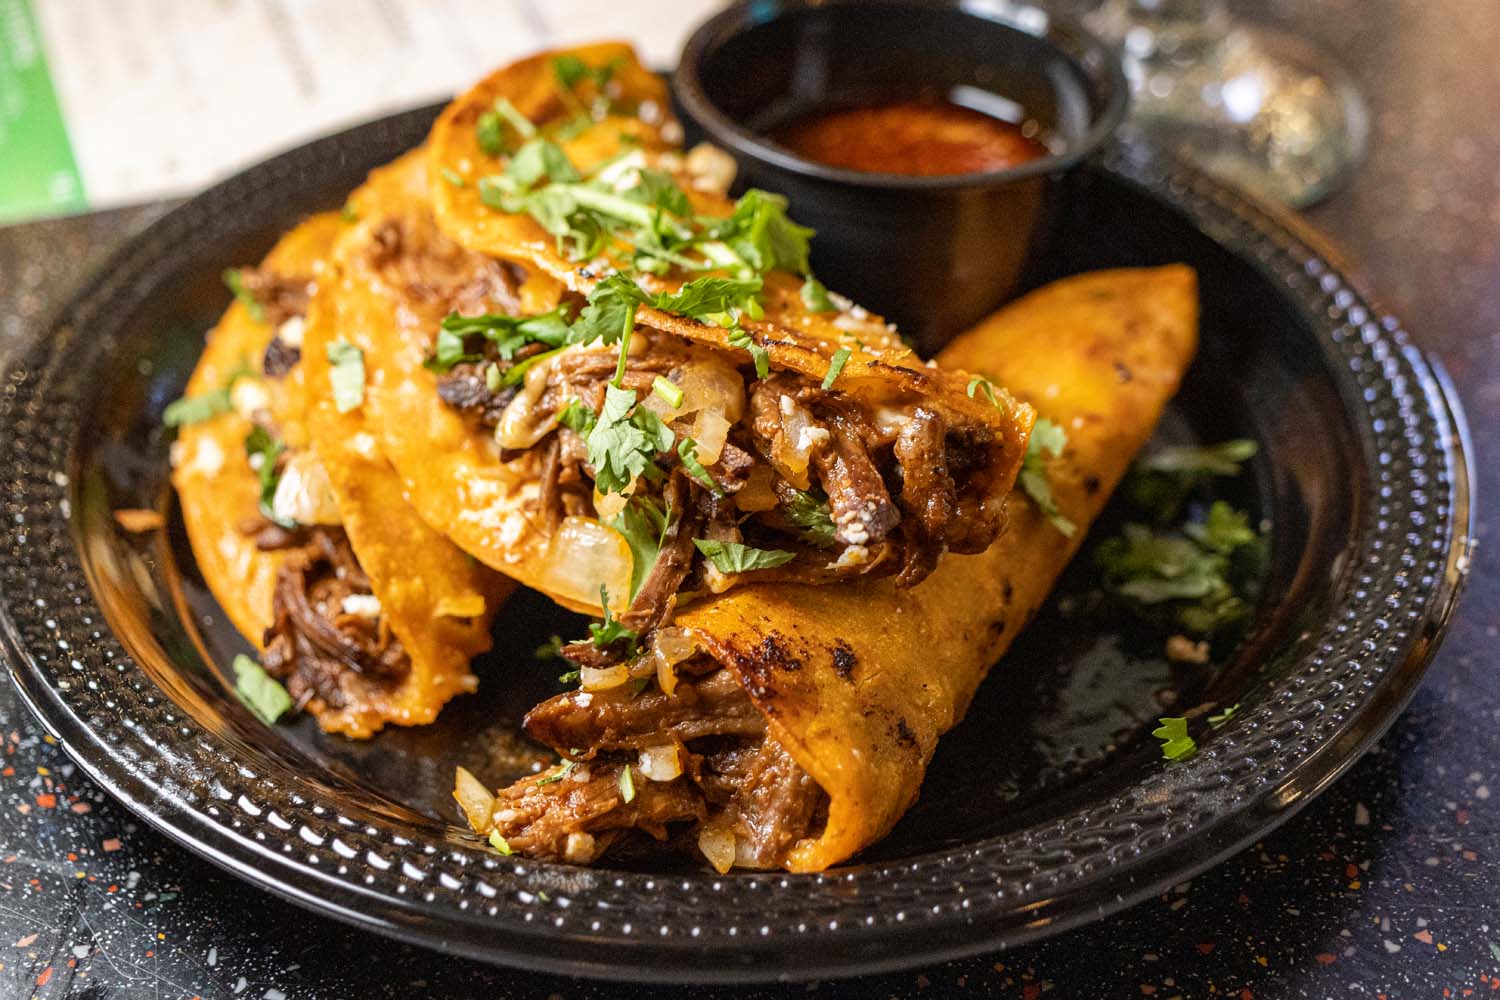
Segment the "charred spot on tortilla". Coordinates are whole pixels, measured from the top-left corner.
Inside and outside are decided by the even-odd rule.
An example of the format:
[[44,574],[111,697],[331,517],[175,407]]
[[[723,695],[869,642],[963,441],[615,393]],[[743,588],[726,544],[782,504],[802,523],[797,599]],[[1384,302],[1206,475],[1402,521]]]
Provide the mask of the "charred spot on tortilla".
[[852,674],[858,663],[857,657],[854,651],[845,640],[839,639],[832,650],[832,661],[835,672],[843,679],[847,681],[852,679]]

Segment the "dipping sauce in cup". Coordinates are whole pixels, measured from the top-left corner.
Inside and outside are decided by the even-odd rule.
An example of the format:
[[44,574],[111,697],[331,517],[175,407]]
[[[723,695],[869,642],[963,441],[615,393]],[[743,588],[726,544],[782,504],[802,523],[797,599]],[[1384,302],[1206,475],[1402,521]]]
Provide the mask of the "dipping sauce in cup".
[[1049,149],[1034,137],[1038,129],[1033,121],[1018,125],[952,102],[935,100],[909,100],[813,112],[787,123],[772,132],[774,141],[809,160],[831,166],[873,173],[913,176],[944,176],[1007,169],[1047,156]]

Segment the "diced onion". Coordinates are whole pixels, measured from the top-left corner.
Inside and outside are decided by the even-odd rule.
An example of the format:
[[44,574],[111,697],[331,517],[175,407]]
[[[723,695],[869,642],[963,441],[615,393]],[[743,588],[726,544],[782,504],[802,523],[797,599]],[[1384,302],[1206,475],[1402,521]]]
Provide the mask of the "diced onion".
[[698,652],[698,643],[689,630],[677,627],[666,627],[657,630],[653,638],[650,660],[654,662],[659,686],[669,696],[674,694],[677,683],[676,665],[690,658]]
[[463,767],[456,767],[455,784],[453,795],[463,810],[471,826],[476,832],[483,833],[491,826],[495,798],[473,774]]
[[639,753],[638,769],[647,779],[658,782],[672,781],[683,773],[678,747],[674,743],[643,748]]
[[730,421],[718,412],[711,410],[703,410],[695,415],[688,434],[697,444],[697,458],[705,467],[714,464],[721,456],[731,425]]
[[542,563],[537,586],[553,596],[587,606],[597,606],[601,584],[608,589],[613,610],[620,611],[628,601],[632,566],[631,551],[622,535],[594,519],[578,516],[564,518],[550,541],[547,557]]
[[609,690],[624,685],[630,678],[629,670],[626,664],[620,663],[604,668],[595,668],[587,666],[580,667],[580,686],[586,692]]
[[705,825],[698,833],[697,841],[700,851],[717,872],[724,875],[733,867],[736,857],[736,837],[733,831],[727,827],[714,825]]
[[782,430],[773,441],[771,460],[786,479],[798,489],[807,489],[809,485],[807,471],[812,450],[826,435],[826,431],[816,426],[814,419],[809,411],[795,402],[788,396],[782,396],[780,404]]
[[506,407],[496,428],[495,439],[502,448],[522,450],[532,447],[553,428],[556,420],[556,413],[542,411],[538,404],[546,388],[551,366],[546,360],[535,365],[526,372],[522,388]]

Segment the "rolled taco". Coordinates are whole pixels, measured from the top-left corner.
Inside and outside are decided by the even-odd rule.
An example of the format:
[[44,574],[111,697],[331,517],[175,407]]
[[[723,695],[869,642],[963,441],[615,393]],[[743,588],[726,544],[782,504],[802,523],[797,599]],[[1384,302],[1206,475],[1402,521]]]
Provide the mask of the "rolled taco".
[[583,689],[554,697],[528,713],[525,730],[565,758],[557,767],[493,794],[462,770],[454,792],[474,828],[505,852],[585,863],[628,841],[695,846],[720,871],[735,865],[820,872],[881,838],[914,802],[939,736],[960,721],[977,686],[1044,599],[1176,389],[1196,349],[1196,289],[1192,270],[1176,267],[1091,273],[1052,284],[1014,303],[951,344],[940,361],[987,374],[1066,430],[1067,447],[1044,467],[1059,513],[1082,529],[1066,535],[1029,498],[1012,497],[1009,530],[980,555],[945,554],[931,575],[913,588],[882,579],[833,588],[775,584],[746,587],[681,608],[673,623],[644,638],[622,677],[586,677]]
[[[815,584],[892,574],[908,587],[929,573],[943,551],[982,552],[1003,527],[1004,502],[1024,455],[1033,412],[986,381],[919,363],[886,324],[848,303],[839,306],[806,275],[807,232],[787,218],[783,200],[757,192],[731,204],[721,193],[725,178],[703,175],[672,144],[661,84],[622,46],[598,46],[527,59],[497,73],[444,112],[430,140],[432,202],[396,201],[345,248],[340,289],[350,326],[369,332],[372,363],[383,373],[372,404],[389,454],[417,511],[476,558],[576,610],[619,614],[617,628],[640,635],[665,619],[680,596],[721,592],[747,581],[792,580]],[[618,646],[576,654],[602,670],[623,659]],[[556,209],[563,232],[548,232],[536,216]],[[654,220],[648,236],[615,216]]]
[[473,561],[418,519],[400,497],[400,486],[356,408],[340,413],[330,379],[328,344],[337,337],[316,293],[336,241],[350,230],[349,216],[367,192],[354,195],[346,212],[316,215],[283,238],[259,267],[234,272],[237,299],[214,330],[172,422],[182,423],[173,451],[173,476],[188,534],[204,578],[234,624],[260,651],[263,668],[285,683],[295,703],[311,711],[325,730],[367,737],[387,723],[414,725],[430,722],[448,699],[475,686],[468,659],[488,646],[488,621],[511,584]]

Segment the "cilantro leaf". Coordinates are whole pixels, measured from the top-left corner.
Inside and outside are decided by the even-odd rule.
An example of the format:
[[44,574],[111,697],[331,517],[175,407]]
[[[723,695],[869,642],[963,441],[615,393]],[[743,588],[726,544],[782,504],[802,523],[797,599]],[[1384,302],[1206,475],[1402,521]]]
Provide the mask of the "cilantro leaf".
[[609,525],[624,537],[632,553],[632,569],[629,599],[634,600],[642,584],[659,557],[661,546],[668,524],[668,516],[649,498],[632,496]]
[[783,550],[769,550],[754,548],[737,542],[703,539],[694,539],[694,545],[720,573],[730,574],[779,567],[795,559],[795,553]]
[[967,395],[971,398],[975,398],[976,391],[981,391],[992,405],[998,408],[999,404],[995,389],[992,383],[982,376],[973,376],[967,385]]
[[825,313],[839,311],[829,296],[826,287],[815,278],[809,275],[801,286],[800,295],[804,304],[809,311],[815,313]]
[[1240,704],[1236,703],[1224,708],[1221,712],[1208,716],[1207,720],[1212,727],[1216,729],[1220,728],[1234,717],[1238,712],[1240,708]]
[[603,649],[622,641],[626,643],[626,657],[634,656],[637,648],[638,633],[622,624],[619,619],[615,618],[609,608],[607,588],[601,584],[600,591],[600,600],[603,611],[603,621],[599,623],[590,623],[588,627],[592,641],[596,647]]
[[536,648],[534,655],[537,660],[544,661],[559,659],[566,659],[561,652],[564,643],[559,635],[554,634],[547,641]]
[[1035,422],[1018,478],[1021,487],[1058,531],[1070,539],[1076,531],[1076,524],[1060,512],[1047,475],[1046,461],[1048,456],[1055,458],[1061,455],[1066,445],[1066,434],[1058,423],[1040,417]]
[[558,415],[559,424],[586,438],[595,425],[597,418],[595,413],[578,399],[572,399]]
[[170,428],[203,422],[233,410],[232,391],[235,384],[242,378],[256,378],[256,373],[242,357],[238,364],[230,373],[222,386],[196,397],[182,397],[165,407],[162,416],[163,423]]
[[339,413],[347,413],[361,406],[364,400],[365,382],[365,369],[363,352],[343,338],[326,345],[327,358],[332,367],[329,373],[336,408]]
[[1165,717],[1159,719],[1160,727],[1152,731],[1152,735],[1162,741],[1162,753],[1164,758],[1170,761],[1182,759],[1193,754],[1197,747],[1196,741],[1187,733],[1187,721],[1185,717]]
[[636,392],[607,385],[604,405],[586,439],[588,460],[595,470],[595,485],[601,494],[623,492],[636,477],[644,475],[654,478],[660,471],[654,456],[671,448],[675,439],[672,431],[649,409],[635,407]]
[[1173,473],[1205,473],[1222,476],[1234,476],[1240,474],[1241,464],[1254,456],[1258,450],[1257,442],[1247,439],[1233,439],[1211,445],[1199,446],[1174,446],[1161,449],[1144,459],[1141,464],[1147,471]]
[[751,355],[758,378],[766,378],[769,372],[769,354],[766,348],[755,341],[748,332],[741,328],[736,327],[729,331],[728,339],[729,345],[746,350]]
[[257,661],[243,654],[238,654],[232,662],[236,680],[234,689],[238,698],[259,718],[267,724],[273,724],[293,706],[292,699],[283,685],[269,675]]
[[276,515],[273,506],[273,501],[280,479],[280,473],[277,466],[286,446],[275,439],[263,426],[255,425],[244,440],[248,460],[258,456],[258,462],[250,462],[257,472],[260,488],[258,511],[269,521],[287,530],[294,530],[297,526],[296,521]]
[[650,298],[629,276],[614,274],[600,282],[589,293],[586,305],[572,327],[572,337],[576,343],[591,343],[597,340],[605,344],[614,344],[628,338],[633,327],[636,309]]
[[536,138],[528,141],[512,156],[506,166],[506,177],[522,190],[530,189],[543,180],[561,183],[570,183],[580,180],[581,176],[561,148],[551,140]]
[[763,286],[762,280],[757,277],[741,279],[710,275],[687,282],[675,293],[658,293],[650,297],[649,304],[660,311],[678,314],[702,321],[714,322],[728,316],[731,321],[719,324],[732,328],[738,315],[747,315],[754,319],[761,317],[761,309],[758,298]]
[[824,390],[831,390],[836,380],[841,373],[847,361],[851,355],[851,351],[847,348],[840,347],[832,356],[827,373],[822,381],[821,386]]
[[802,540],[818,547],[829,547],[835,542],[836,530],[826,498],[819,493],[795,491],[790,501],[784,501],[781,508],[784,518],[797,529]]
[[710,225],[707,230],[708,237],[724,242],[755,271],[784,270],[805,275],[809,271],[808,259],[810,240],[815,231],[792,221],[787,214],[788,202],[785,196],[751,188],[739,198],[731,215]]
[[222,272],[222,279],[233,295],[245,308],[254,322],[265,322],[266,316],[264,308],[260,302],[252,295],[244,283],[241,270],[237,268],[229,268]]
[[677,451],[684,468],[688,475],[711,492],[717,493],[719,488],[697,456],[697,444],[693,439],[684,437],[679,444]]

